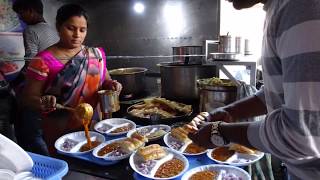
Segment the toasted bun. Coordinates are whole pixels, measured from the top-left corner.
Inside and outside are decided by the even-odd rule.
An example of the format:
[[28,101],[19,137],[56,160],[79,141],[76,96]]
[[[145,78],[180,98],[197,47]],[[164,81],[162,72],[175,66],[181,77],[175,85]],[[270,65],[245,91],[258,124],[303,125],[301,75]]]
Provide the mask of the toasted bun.
[[131,136],[131,138],[134,138],[144,142],[148,142],[148,138],[147,138],[144,136],[143,136],[137,132],[134,132]]
[[175,128],[171,130],[171,135],[175,138],[181,141],[182,142],[186,143],[191,141],[188,137],[188,132],[184,130],[180,127],[176,128]]
[[139,148],[137,152],[140,157],[145,161],[157,159],[159,159],[167,155],[164,149],[158,144],[153,144],[148,146]]

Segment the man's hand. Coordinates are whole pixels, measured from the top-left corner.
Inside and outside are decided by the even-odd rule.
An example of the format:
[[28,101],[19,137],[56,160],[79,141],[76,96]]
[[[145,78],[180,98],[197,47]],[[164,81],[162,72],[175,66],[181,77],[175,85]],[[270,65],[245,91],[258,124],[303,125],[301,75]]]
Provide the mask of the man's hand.
[[210,122],[221,121],[231,123],[229,122],[234,122],[234,120],[232,116],[231,116],[229,112],[228,112],[223,108],[219,108],[214,110],[209,113],[208,117],[206,117],[206,120]]
[[199,129],[200,130],[193,134],[191,133],[188,134],[189,138],[196,144],[203,147],[209,149],[217,147],[211,143],[211,135],[212,123],[206,123],[203,127]]

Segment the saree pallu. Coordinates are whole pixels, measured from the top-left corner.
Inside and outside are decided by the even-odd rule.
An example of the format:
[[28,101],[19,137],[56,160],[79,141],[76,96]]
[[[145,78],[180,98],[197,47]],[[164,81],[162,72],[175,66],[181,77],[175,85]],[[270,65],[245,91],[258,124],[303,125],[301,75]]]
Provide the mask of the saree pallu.
[[[103,54],[99,48],[84,48],[79,53],[69,60],[57,74],[50,80],[48,79],[44,92],[45,95],[54,95],[57,99],[57,103],[70,107],[75,107],[80,103],[85,102],[91,104],[95,108],[97,104],[97,92],[102,84],[106,73],[105,62],[103,59]],[[83,129],[82,122],[76,119],[72,113],[65,110],[57,110],[46,114],[43,118],[42,126],[45,140],[51,153],[54,152],[54,146],[55,140],[66,133]],[[47,60],[52,60],[52,56],[48,57],[46,53],[44,55],[40,53],[40,59],[38,63],[34,62],[31,63],[28,69],[34,73],[41,67],[44,69],[44,64],[48,64]],[[50,70],[40,72],[38,73],[49,76]]]

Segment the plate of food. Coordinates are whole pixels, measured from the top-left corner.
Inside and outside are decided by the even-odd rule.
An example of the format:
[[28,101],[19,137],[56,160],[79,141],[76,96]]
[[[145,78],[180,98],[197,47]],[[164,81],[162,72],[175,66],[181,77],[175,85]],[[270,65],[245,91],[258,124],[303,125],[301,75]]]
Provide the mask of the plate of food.
[[129,131],[136,128],[136,124],[134,122],[124,118],[109,118],[111,119],[106,119],[101,121],[96,124],[95,124],[94,128],[97,132],[111,136],[116,136],[125,134]]
[[181,154],[169,148],[161,146],[157,144],[151,144],[151,145],[144,147],[139,148],[136,152],[131,155],[129,161],[131,167],[134,171],[143,176],[152,179],[172,179],[176,178],[180,176],[188,170],[189,164],[187,158]]
[[170,133],[169,133],[164,136],[164,141],[166,145],[167,146],[172,149],[181,153],[185,155],[199,155],[203,154],[207,152],[207,149],[199,146],[192,142],[192,140],[188,138],[188,136],[189,130],[188,130],[185,125],[184,127],[181,127],[173,128]]
[[197,167],[192,169],[188,171],[182,176],[181,180],[210,180],[249,180],[251,179],[249,174],[244,170],[240,168],[232,166],[226,165],[222,165],[215,164],[211,165],[206,165]]
[[178,121],[184,120],[184,119],[192,114],[192,106],[177,102],[158,97],[154,97],[152,98],[148,98],[143,100],[143,102],[139,102],[128,107],[127,111],[128,115],[132,118],[137,122],[142,123],[147,125],[154,124],[171,124]]
[[84,131],[78,131],[80,132],[75,132],[64,135],[57,139],[55,143],[55,147],[60,153],[67,154],[79,155],[87,153],[91,151],[99,145],[105,141],[105,137],[102,135],[96,132],[89,131],[90,140],[91,144],[90,148],[87,142],[88,142],[86,138],[85,133]]
[[234,166],[246,166],[255,162],[261,159],[264,155],[264,153],[238,144],[230,144],[229,146],[223,147],[218,147],[208,151],[207,156],[212,160],[218,163],[222,164],[226,164]]
[[138,134],[147,138],[149,142],[150,141],[154,141],[159,139],[169,132],[170,132],[171,128],[171,127],[167,125],[160,124],[158,125],[152,125],[140,127],[136,129],[131,130],[127,133],[127,137],[130,137],[136,135],[134,134]]
[[107,141],[99,145],[93,152],[93,156],[104,159],[105,160],[113,161],[125,159],[127,158],[140,147],[143,147],[145,144],[145,140],[143,137],[139,138],[123,137],[125,138],[112,139],[114,140]]

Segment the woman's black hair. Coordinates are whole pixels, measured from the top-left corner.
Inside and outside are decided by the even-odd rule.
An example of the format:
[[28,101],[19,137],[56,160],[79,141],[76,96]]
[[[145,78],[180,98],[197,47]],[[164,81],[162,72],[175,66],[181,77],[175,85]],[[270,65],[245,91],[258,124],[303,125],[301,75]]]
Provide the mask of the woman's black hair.
[[43,15],[43,4],[41,0],[18,0],[14,1],[14,2],[12,6],[12,9],[17,13],[21,12],[22,11],[31,9],[35,10],[38,14]]
[[67,4],[65,5],[64,5],[58,9],[56,19],[56,26],[59,27],[70,18],[74,16],[77,16],[81,17],[82,15],[86,20],[88,25],[88,16],[85,10],[80,6],[76,4]]

